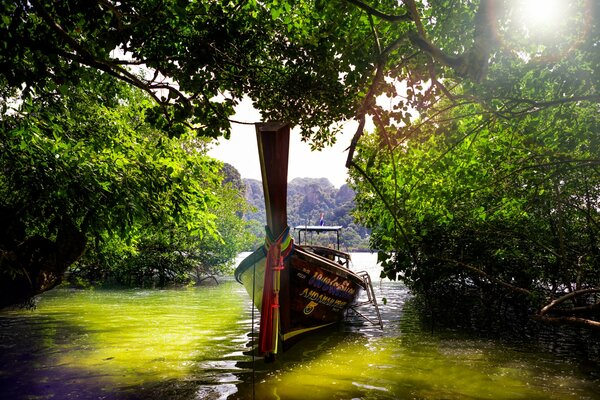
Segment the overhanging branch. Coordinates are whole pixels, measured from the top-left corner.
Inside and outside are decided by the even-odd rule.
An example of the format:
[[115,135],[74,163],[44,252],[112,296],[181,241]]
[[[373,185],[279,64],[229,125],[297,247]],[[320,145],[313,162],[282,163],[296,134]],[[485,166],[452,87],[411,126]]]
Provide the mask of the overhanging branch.
[[525,295],[530,295],[532,294],[529,290],[513,285],[494,277],[490,275],[478,268],[472,265],[456,260],[444,258],[436,257],[440,261],[453,264],[488,280],[491,282],[510,290],[511,291]]
[[600,293],[600,288],[589,288],[587,289],[577,290],[569,293],[558,298],[553,301],[544,307],[540,311],[540,316],[544,316],[552,309],[558,305],[563,303],[566,301],[582,295],[594,293]]
[[384,13],[366,4],[359,0],[345,0],[348,2],[355,5],[372,16],[391,22],[412,21],[412,16],[408,13],[400,15],[392,15]]
[[593,320],[585,318],[575,317],[559,317],[539,316],[540,315],[531,317],[534,319],[545,323],[558,324],[574,325],[583,327],[596,329],[600,329],[600,322]]

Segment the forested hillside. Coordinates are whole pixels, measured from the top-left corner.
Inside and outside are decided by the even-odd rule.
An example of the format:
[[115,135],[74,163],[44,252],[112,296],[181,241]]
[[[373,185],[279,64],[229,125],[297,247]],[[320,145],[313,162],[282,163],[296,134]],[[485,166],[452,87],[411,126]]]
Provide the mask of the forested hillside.
[[[354,192],[348,185],[344,185],[338,189],[326,178],[296,178],[288,183],[288,224],[293,228],[299,225],[318,225],[321,213],[324,213],[324,225],[340,225],[344,227],[341,239],[341,247],[345,250],[368,250],[369,231],[363,227],[356,224],[352,215],[354,204]],[[265,213],[263,191],[261,182],[253,179],[244,179],[246,190],[246,199],[253,209],[246,213],[245,217],[253,222],[252,227],[253,232],[256,236],[259,244],[264,235]],[[317,234],[313,239],[327,245],[330,238]]]

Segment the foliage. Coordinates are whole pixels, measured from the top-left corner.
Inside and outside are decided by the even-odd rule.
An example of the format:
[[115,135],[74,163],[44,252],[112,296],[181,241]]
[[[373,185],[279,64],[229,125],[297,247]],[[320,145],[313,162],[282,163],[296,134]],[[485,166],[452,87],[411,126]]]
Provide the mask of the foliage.
[[[0,198],[4,217],[22,233],[6,230],[1,241],[3,253],[2,262],[3,285],[19,277],[26,280],[37,274],[28,260],[30,251],[40,256],[39,269],[55,271],[54,284],[60,281],[63,271],[81,255],[83,246],[59,266],[52,263],[82,238],[89,238],[87,260],[76,268],[88,267],[84,275],[97,279],[109,278],[107,271],[120,276],[130,276],[128,271],[150,269],[153,262],[157,265],[171,264],[177,276],[188,270],[189,261],[182,258],[182,250],[211,243],[224,243],[219,257],[231,258],[232,247],[238,246],[238,234],[229,234],[227,230],[241,223],[236,213],[241,209],[221,185],[220,163],[204,155],[204,142],[187,133],[170,138],[144,121],[150,102],[149,97],[106,75],[89,72],[90,76],[75,90],[50,96],[33,96],[2,119],[0,163]],[[226,261],[221,259],[205,266],[213,269]],[[68,231],[60,227],[66,222],[73,228]],[[176,232],[176,241],[166,233],[171,231]],[[63,233],[73,231],[75,236],[68,237]]]
[[[374,229],[374,243],[388,255],[383,257],[390,275],[401,271],[416,290],[453,278],[461,286],[498,285],[533,298],[576,289],[578,276],[582,286],[595,284],[596,188],[599,51],[598,2],[586,0],[562,0],[562,19],[540,33],[520,15],[520,0],[499,0],[309,1],[272,0],[257,2],[162,0],[59,2],[35,0],[1,3],[0,72],[5,107],[9,96],[17,95],[25,108],[35,106],[29,99],[64,96],[85,85],[93,69],[146,91],[158,106],[145,110],[145,119],[169,135],[189,140],[188,127],[206,136],[227,135],[233,108],[244,95],[249,95],[266,120],[281,119],[300,126],[316,148],[335,140],[336,122],[354,118],[360,123],[349,150],[348,164],[353,170],[360,217]],[[102,218],[121,226],[134,223],[122,218],[149,214],[154,221],[164,218],[160,208],[151,208],[154,200],[186,220],[208,228],[212,224],[207,210],[212,198],[179,173],[183,169],[156,159],[170,173],[147,181],[160,198],[129,198],[121,191],[129,185],[108,185],[111,196],[120,199]],[[129,172],[136,173],[128,164],[138,156],[112,158],[105,174],[120,173],[130,181]],[[44,123],[54,124],[51,112],[30,127],[33,144],[38,143]],[[30,165],[29,175],[37,165],[55,167],[63,162],[50,152]],[[368,117],[377,125],[377,136],[361,138]],[[181,193],[169,189],[191,186],[199,205]],[[149,74],[136,76],[129,67],[148,67]],[[449,266],[462,264],[460,279]],[[196,207],[197,218],[187,218],[187,210]],[[454,258],[441,268],[440,256]],[[60,205],[64,193],[56,190],[55,199]],[[0,183],[7,194],[14,184]],[[574,232],[584,232],[583,240],[575,240]],[[62,188],[56,179],[47,184]],[[180,201],[192,207],[180,209]]]
[[[2,3],[1,40],[4,51],[0,56],[1,76],[10,91],[18,90],[26,98],[32,90],[37,93],[67,92],[82,80],[91,67],[146,91],[159,105],[147,116],[156,126],[178,135],[188,125],[205,136],[227,135],[233,108],[244,95],[249,95],[266,120],[284,120],[302,127],[302,134],[317,147],[334,141],[338,122],[355,117],[361,124],[349,155],[350,162],[367,114],[382,124],[397,128],[411,121],[415,113],[435,115],[439,98],[449,96],[455,100],[476,99],[507,116],[544,106],[544,99],[512,96],[511,89],[526,79],[556,79],[567,70],[549,67],[566,58],[580,61],[578,84],[570,83],[560,95],[560,99],[598,101],[597,94],[587,89],[596,84],[598,3],[584,0],[564,0],[562,19],[542,36],[522,20],[520,0],[418,0],[367,2],[352,0],[330,2],[277,0],[240,2],[177,0],[96,1],[84,2],[73,0],[58,2],[37,0]],[[147,76],[135,76],[130,67],[147,67]],[[389,97],[389,107],[382,107],[381,96]],[[506,70],[508,74],[494,75],[495,69]]]
[[[333,141],[340,121],[373,112],[373,95],[386,94],[396,97],[399,93],[384,78],[405,80],[412,89],[406,101],[427,104],[427,96],[422,93],[423,82],[430,78],[439,83],[438,75],[466,76],[479,81],[485,74],[489,54],[498,44],[489,37],[495,23],[484,24],[491,19],[505,16],[504,8],[498,4],[498,16],[490,3],[511,4],[509,0],[483,0],[479,6],[473,1],[384,1],[377,4],[378,10],[359,0],[335,1],[300,1],[278,0],[241,2],[176,0],[73,1],[19,1],[2,4],[1,39],[0,71],[9,88],[21,89],[26,98],[31,90],[40,93],[68,90],[79,83],[90,68],[99,70],[144,90],[155,99],[158,106],[149,116],[156,126],[177,134],[187,125],[208,136],[227,135],[230,127],[229,118],[242,97],[248,94],[266,120],[283,120],[302,127],[302,135],[318,147]],[[400,103],[393,114],[399,121],[409,118],[409,111]],[[147,76],[138,77],[129,67],[148,68]],[[441,85],[432,85],[428,94],[442,92]]]
[[[548,322],[563,322],[595,327],[597,323],[596,287],[600,286],[599,232],[600,160],[598,104],[586,99],[597,90],[597,85],[580,86],[576,81],[586,75],[595,57],[586,60],[563,58],[549,66],[535,69],[530,64],[517,85],[506,78],[515,68],[495,69],[489,79],[497,83],[493,93],[510,93],[518,108],[509,111],[507,103],[495,100],[487,104],[439,100],[438,114],[426,114],[398,130],[382,125],[361,143],[355,163],[368,174],[368,179],[355,170],[353,177],[361,223],[373,228],[372,245],[379,250],[385,276],[404,280],[412,290],[448,313],[452,299],[463,298],[454,304],[452,315],[467,314],[466,319],[473,319],[478,310],[485,310],[488,319],[508,304],[516,313],[528,315],[530,306],[538,310],[533,317]],[[568,89],[571,97],[581,101],[554,101]],[[566,300],[549,303],[571,292],[572,307],[566,306]]]
[[[3,52],[0,56],[0,74],[11,88],[23,88],[25,98],[31,90],[40,93],[58,90],[68,91],[82,81],[82,75],[90,68],[97,69],[147,91],[159,105],[150,116],[157,127],[168,129],[173,135],[186,125],[193,126],[199,133],[209,136],[227,135],[233,108],[244,95],[249,95],[268,120],[282,119],[302,126],[306,136],[312,136],[318,145],[335,139],[330,134],[330,124],[353,115],[355,94],[370,72],[368,56],[370,43],[364,41],[365,20],[354,6],[345,3],[272,1],[260,2],[153,0],[83,2],[75,0],[56,2],[36,0],[2,3],[0,27]],[[142,65],[149,69],[148,77],[137,77],[128,67]]]
[[114,89],[115,81],[107,76],[92,75],[86,84],[67,96],[33,97],[20,107],[19,114],[3,117],[3,189],[2,196],[5,202],[17,208],[26,210],[28,218],[39,220],[38,227],[48,223],[54,215],[69,215],[74,221],[85,222],[82,229],[91,233],[98,233],[107,229],[125,232],[136,218],[144,218],[148,223],[171,220],[185,223],[199,234],[212,225],[210,214],[205,212],[208,205],[217,199],[205,186],[218,180],[218,164],[197,151],[198,144],[192,136],[184,135],[179,139],[170,139],[144,123],[144,113],[148,106],[148,99],[120,84]]
[[104,237],[98,246],[91,246],[86,256],[71,268],[70,282],[85,282],[97,284],[112,284],[143,287],[163,287],[170,284],[200,283],[204,278],[229,272],[238,253],[248,245],[251,236],[246,228],[246,223],[240,216],[246,206],[243,194],[236,185],[235,172],[226,165],[221,171],[224,184],[219,183],[208,190],[213,190],[217,200],[210,205],[206,211],[215,216],[215,234],[207,235],[193,234],[186,226],[172,223],[137,227],[135,236],[127,242],[118,236]]

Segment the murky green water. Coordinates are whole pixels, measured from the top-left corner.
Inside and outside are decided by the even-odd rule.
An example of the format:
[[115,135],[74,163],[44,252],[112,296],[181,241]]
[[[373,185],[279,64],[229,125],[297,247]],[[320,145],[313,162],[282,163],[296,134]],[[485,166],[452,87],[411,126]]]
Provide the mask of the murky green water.
[[378,283],[375,288],[379,298],[386,297],[389,303],[381,308],[385,322],[385,331],[369,326],[348,326],[311,336],[288,351],[273,364],[266,364],[249,356],[252,339],[252,317],[249,297],[235,281],[224,281],[220,286],[171,290],[84,291],[56,290],[44,295],[35,311],[0,312],[0,399],[366,399],[600,399],[600,376],[592,371],[583,371],[577,362],[496,342],[470,339],[451,334],[423,332],[406,305],[409,295],[400,285],[390,282]]

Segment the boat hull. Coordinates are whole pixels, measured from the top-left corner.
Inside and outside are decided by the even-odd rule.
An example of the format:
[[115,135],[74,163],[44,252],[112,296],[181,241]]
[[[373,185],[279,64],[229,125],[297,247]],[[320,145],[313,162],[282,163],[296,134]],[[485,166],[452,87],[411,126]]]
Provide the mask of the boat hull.
[[[297,245],[284,261],[284,268],[281,272],[280,313],[281,323],[279,329],[279,337],[283,347],[277,351],[283,350],[306,334],[334,324],[342,320],[346,309],[355,303],[360,291],[364,287],[364,283],[360,277],[348,269],[336,263],[305,250]],[[252,298],[255,306],[260,310],[262,302],[265,269],[266,251],[262,247],[241,262],[235,272],[236,279],[242,283]]]

